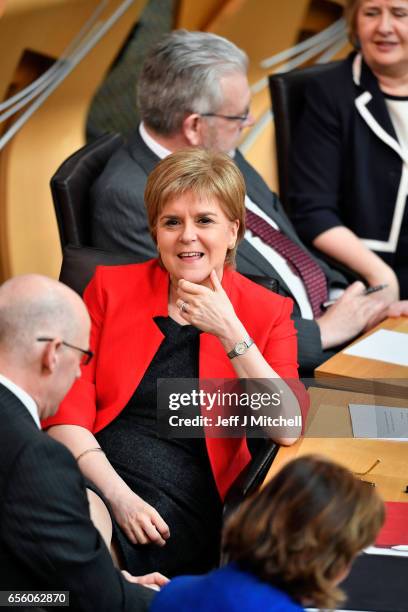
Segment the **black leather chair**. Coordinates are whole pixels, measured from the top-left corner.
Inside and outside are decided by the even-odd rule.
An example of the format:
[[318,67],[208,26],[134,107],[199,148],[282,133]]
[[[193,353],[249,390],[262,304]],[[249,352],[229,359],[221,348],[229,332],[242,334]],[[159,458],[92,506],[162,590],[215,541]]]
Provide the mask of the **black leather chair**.
[[[107,134],[90,144],[83,147],[63,162],[51,179],[51,187],[63,254],[60,276],[60,280],[69,286],[81,295],[92,276],[97,265],[115,265],[137,263],[142,260],[132,253],[119,253],[106,251],[93,247],[91,243],[89,194],[92,184],[102,171],[110,157],[123,142],[120,134]],[[231,487],[228,493],[224,508],[226,514],[230,513],[245,497],[255,491],[261,484],[278,449],[278,445],[266,439],[255,439],[250,441],[250,448],[253,459]],[[253,280],[272,290],[277,290],[273,280],[265,277],[253,277]]]
[[252,456],[252,460],[237,478],[228,491],[224,503],[223,512],[224,520],[235,510],[244,499],[257,491],[262,484],[276,455],[279,450],[280,446],[272,441],[264,438],[248,440],[248,445]]
[[62,163],[52,177],[50,183],[63,255],[60,280],[72,288],[81,295],[92,276],[97,265],[114,265],[130,263],[136,263],[141,260],[132,254],[105,251],[92,246],[90,210],[90,189],[112,155],[123,143],[122,135],[116,133],[104,135],[75,152]]
[[108,160],[112,155],[123,143],[122,135],[116,134],[106,134],[75,152],[60,165],[50,182],[62,250],[68,244],[76,246],[92,246],[91,240],[89,207],[89,194],[92,185],[105,166]]
[[290,217],[290,210],[288,198],[289,175],[288,177],[290,147],[297,124],[303,112],[305,88],[311,77],[325,72],[331,69],[337,62],[333,62],[325,64],[317,64],[306,68],[275,74],[269,76],[269,86],[274,116],[276,149],[280,199]]

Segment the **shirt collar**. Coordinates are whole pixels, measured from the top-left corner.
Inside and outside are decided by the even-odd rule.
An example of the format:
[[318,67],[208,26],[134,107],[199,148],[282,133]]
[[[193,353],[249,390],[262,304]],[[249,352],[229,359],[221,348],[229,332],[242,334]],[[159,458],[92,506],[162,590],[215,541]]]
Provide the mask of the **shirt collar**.
[[161,159],[163,159],[172,153],[166,148],[153,139],[147,131],[142,121],[139,126],[139,132],[142,139],[148,148],[154,153]]
[[4,376],[0,374],[0,383],[10,391],[21,401],[28,411],[32,417],[36,424],[39,429],[41,429],[37,406],[33,398],[24,390],[9,379]]
[[[161,159],[163,159],[172,153],[171,151],[160,144],[148,133],[145,127],[143,121],[139,125],[139,133],[146,146]],[[236,149],[231,149],[228,153],[229,156],[234,159],[236,154]]]

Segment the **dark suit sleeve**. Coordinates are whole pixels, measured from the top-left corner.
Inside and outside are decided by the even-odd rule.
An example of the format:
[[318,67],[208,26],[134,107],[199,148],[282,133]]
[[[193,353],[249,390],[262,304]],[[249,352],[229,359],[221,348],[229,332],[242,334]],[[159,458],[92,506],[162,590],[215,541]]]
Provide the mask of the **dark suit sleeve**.
[[336,353],[336,351],[323,349],[321,341],[320,329],[315,320],[304,319],[293,315],[294,324],[297,330],[298,338],[298,354],[299,372],[301,376],[306,377],[313,376],[313,370]]
[[[338,100],[330,81],[326,83],[324,75],[311,82],[306,92],[304,112],[296,129],[289,171],[290,178],[289,182],[290,190],[289,196],[293,222],[302,240],[309,244],[323,232],[333,227],[343,225],[342,212],[342,182],[344,158],[341,118],[338,108]],[[353,103],[342,98],[341,104]]]
[[112,159],[105,170],[96,182],[91,191],[92,219],[92,246],[116,252],[132,252],[142,260],[146,260],[157,256],[157,252],[148,228],[147,219],[144,202],[144,190],[146,185],[147,175],[140,166],[121,153]]
[[26,445],[14,463],[4,494],[4,509],[1,525],[4,540],[32,576],[37,576],[39,584],[49,584],[51,588],[70,591],[71,608],[88,612],[139,611],[147,610],[153,592],[142,587],[128,583],[114,567],[109,552],[90,519],[86,494],[82,478],[69,451],[44,434],[44,438]]

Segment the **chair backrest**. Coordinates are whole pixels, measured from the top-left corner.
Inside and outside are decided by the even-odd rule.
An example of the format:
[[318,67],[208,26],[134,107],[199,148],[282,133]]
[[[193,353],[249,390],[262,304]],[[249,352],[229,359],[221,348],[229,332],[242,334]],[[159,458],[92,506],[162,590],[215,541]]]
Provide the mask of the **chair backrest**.
[[78,246],[91,246],[89,194],[92,185],[104,168],[108,160],[112,155],[123,143],[121,134],[106,134],[75,152],[63,162],[51,179],[50,183],[62,249],[68,244]]
[[111,252],[92,247],[79,247],[71,244],[63,247],[63,256],[59,280],[70,287],[80,295],[82,296],[84,290],[94,274],[96,266],[100,265],[107,266],[123,265],[143,262],[145,258],[129,253]]
[[290,210],[288,198],[289,178],[289,167],[290,145],[298,122],[303,112],[305,97],[305,91],[307,84],[312,77],[332,69],[337,62],[331,62],[326,64],[318,64],[302,69],[276,74],[269,76],[269,86],[274,116],[276,149],[279,185],[279,195],[285,209],[290,215]]

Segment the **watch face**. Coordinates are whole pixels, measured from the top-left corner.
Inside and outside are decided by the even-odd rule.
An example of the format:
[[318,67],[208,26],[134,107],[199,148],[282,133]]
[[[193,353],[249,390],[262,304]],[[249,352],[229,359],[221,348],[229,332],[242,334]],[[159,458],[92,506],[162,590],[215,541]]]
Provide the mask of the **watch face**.
[[239,355],[241,355],[246,352],[247,346],[245,342],[239,342],[241,343],[237,343],[235,347],[235,352]]

